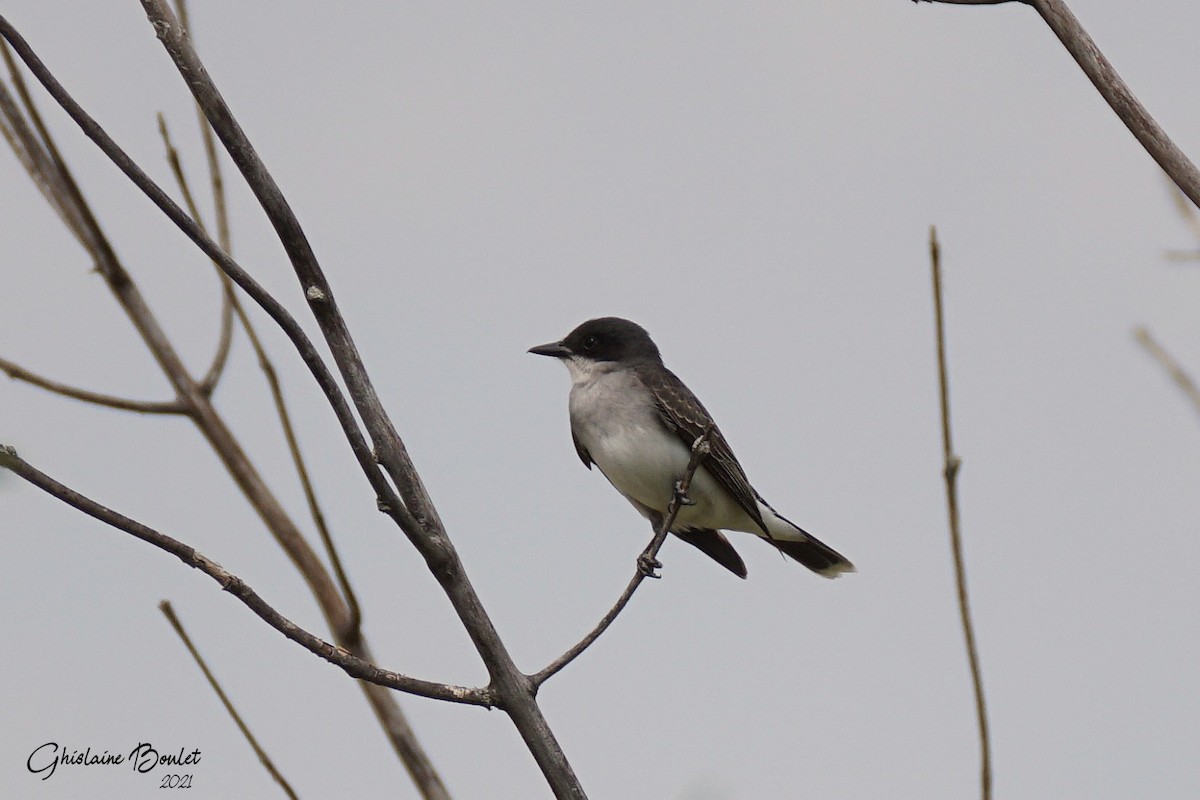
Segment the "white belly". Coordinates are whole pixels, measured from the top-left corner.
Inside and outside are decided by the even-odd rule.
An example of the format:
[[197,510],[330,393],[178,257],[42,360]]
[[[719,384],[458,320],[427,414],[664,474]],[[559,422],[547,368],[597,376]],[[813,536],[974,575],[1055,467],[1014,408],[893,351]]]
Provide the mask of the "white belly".
[[[684,476],[690,457],[690,450],[676,435],[665,428],[653,407],[625,401],[625,397],[613,397],[623,387],[606,382],[575,383],[570,398],[572,430],[591,458],[616,489],[637,505],[665,514],[674,492],[675,483]],[[694,505],[683,506],[677,518],[676,528],[697,527],[758,532],[757,526],[702,466],[694,476],[688,494]]]

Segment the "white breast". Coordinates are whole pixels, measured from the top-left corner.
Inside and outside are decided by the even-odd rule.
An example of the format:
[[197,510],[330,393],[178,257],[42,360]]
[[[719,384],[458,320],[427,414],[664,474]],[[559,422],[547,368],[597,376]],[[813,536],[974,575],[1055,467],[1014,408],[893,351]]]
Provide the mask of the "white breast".
[[[690,455],[688,448],[663,425],[649,395],[633,372],[607,364],[567,359],[566,363],[573,380],[569,403],[572,431],[598,467],[618,491],[635,503],[664,513],[673,494],[674,484],[686,470]],[[678,518],[680,524],[721,529],[746,529],[753,524],[707,471],[701,468],[694,477],[689,495],[696,505],[683,507]]]

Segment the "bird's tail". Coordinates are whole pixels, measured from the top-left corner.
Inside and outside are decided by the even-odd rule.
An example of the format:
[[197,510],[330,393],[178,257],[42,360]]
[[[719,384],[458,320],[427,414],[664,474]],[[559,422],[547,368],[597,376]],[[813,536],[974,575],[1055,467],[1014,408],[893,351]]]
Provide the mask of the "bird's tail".
[[836,578],[843,573],[856,571],[854,565],[842,555],[818,540],[806,534],[807,539],[792,541],[773,539],[767,540],[783,553],[807,567],[818,574],[828,578]]
[[778,513],[759,496],[760,507],[764,507],[770,513],[762,515],[770,530],[768,536],[763,537],[783,553],[807,567],[818,574],[828,578],[836,578],[844,573],[857,571],[855,566],[845,557]]

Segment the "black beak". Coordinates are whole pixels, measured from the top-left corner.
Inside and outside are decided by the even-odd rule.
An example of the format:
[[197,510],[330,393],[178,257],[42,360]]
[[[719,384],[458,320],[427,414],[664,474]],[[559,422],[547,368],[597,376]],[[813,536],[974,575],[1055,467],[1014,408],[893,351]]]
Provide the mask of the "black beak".
[[528,350],[529,353],[558,358],[565,358],[571,355],[571,351],[560,342],[554,342],[533,347]]

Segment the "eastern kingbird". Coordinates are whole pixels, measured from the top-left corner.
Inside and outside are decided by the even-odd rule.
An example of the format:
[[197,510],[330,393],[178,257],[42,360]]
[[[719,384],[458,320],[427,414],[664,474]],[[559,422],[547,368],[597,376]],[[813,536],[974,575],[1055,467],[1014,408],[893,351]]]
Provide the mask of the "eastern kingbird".
[[[693,443],[713,421],[695,395],[663,363],[658,349],[643,327],[622,318],[607,317],[586,321],[560,341],[530,348],[530,353],[558,358],[566,365],[572,380],[569,409],[572,438],[579,457],[589,469],[594,462],[614,487],[657,527],[665,516],[677,481],[684,477]],[[695,473],[688,494],[690,503],[681,507],[671,532],[744,579],[748,573],[742,559],[720,530],[735,530],[755,534],[820,575],[831,578],[856,570],[850,561],[777,513],[752,487],[720,430],[713,426],[709,438],[710,452]]]

